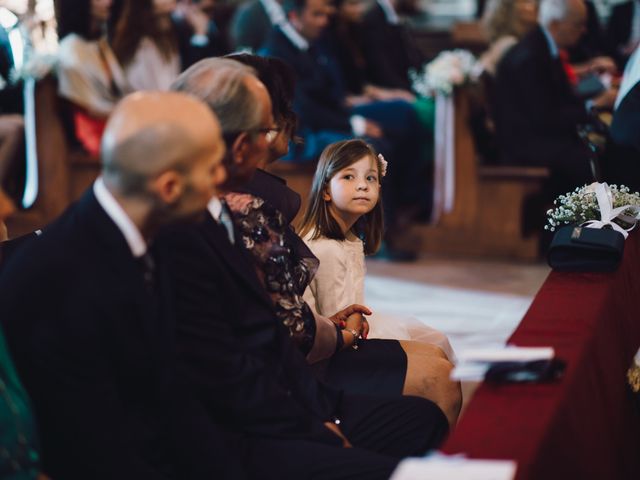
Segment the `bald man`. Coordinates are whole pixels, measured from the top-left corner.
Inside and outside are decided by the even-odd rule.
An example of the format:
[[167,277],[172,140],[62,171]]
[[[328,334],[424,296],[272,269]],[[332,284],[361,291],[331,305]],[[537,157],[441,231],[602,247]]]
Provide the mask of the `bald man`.
[[199,416],[199,408],[186,385],[181,385],[173,373],[173,317],[164,300],[169,298],[162,252],[150,252],[151,241],[160,226],[200,215],[226,174],[220,163],[225,150],[218,121],[207,107],[192,97],[177,93],[138,93],[124,99],[116,108],[107,125],[102,144],[103,172],[91,188],[38,238],[11,257],[0,277],[0,300],[7,337],[19,371],[34,405],[41,437],[44,469],[54,479],[90,479],[237,478],[239,474],[226,471],[228,454],[207,419]]

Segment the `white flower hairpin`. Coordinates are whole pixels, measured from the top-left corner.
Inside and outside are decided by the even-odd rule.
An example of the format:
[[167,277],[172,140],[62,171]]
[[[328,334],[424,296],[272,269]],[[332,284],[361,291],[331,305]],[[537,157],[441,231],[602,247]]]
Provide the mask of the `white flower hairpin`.
[[387,171],[388,163],[382,154],[378,154],[377,157],[380,163],[380,176],[383,177],[386,175]]

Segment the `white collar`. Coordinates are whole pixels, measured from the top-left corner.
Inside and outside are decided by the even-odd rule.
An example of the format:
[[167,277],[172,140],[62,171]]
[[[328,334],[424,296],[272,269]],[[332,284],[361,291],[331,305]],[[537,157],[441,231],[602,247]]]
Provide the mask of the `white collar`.
[[308,41],[295,29],[291,23],[288,21],[278,26],[282,32],[291,42],[297,49],[303,51],[307,51],[310,46]]
[[377,0],[377,2],[382,9],[385,15],[386,19],[389,24],[396,25],[400,23],[399,18],[395,9],[389,0]]
[[107,188],[101,175],[93,184],[93,191],[98,202],[105,212],[118,228],[124,237],[134,257],[141,257],[147,252],[147,245],[139,230]]
[[222,208],[223,208],[221,200],[216,196],[212,197],[207,206],[208,210],[216,222],[220,222],[220,217],[222,213]]
[[273,26],[282,24],[286,22],[286,15],[282,6],[282,5],[275,0],[259,0],[263,7],[270,21]]
[[640,79],[640,47],[637,47],[627,62],[624,72],[622,81],[620,85],[618,94],[615,102],[614,109],[618,108],[621,102],[627,94],[635,85]]
[[544,27],[540,26],[548,44],[550,53],[552,58],[558,58],[559,56],[559,51],[556,43],[549,31]]

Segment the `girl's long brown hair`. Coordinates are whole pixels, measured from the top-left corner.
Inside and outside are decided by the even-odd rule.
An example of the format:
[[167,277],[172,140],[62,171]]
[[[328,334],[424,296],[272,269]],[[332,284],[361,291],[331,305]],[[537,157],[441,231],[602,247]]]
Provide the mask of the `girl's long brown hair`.
[[[323,194],[329,187],[329,182],[337,172],[355,163],[364,157],[369,156],[376,161],[378,172],[382,172],[380,162],[376,153],[373,148],[362,140],[354,139],[334,143],[325,148],[320,157],[313,181],[308,204],[299,227],[299,235],[303,237],[313,231],[312,240],[324,237],[337,240],[345,240],[345,236],[337,222],[331,214],[329,208],[329,203],[323,199]],[[371,211],[361,217],[350,230],[364,241],[364,254],[373,254],[379,249],[383,233],[383,219],[382,198],[380,197],[377,203]]]
[[122,0],[114,3],[114,8],[121,12],[115,25],[112,30],[112,35],[110,39],[110,44],[116,57],[122,66],[126,67],[132,61],[142,39],[146,36],[155,43],[164,59],[168,61],[177,51],[177,37],[173,26],[167,29],[161,29],[158,24],[158,20],[154,13],[153,0]]

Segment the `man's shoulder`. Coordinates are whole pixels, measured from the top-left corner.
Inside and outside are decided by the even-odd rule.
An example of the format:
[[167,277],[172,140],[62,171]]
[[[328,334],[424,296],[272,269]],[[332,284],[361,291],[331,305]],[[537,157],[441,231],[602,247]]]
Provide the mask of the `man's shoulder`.
[[538,28],[528,34],[506,52],[504,57],[500,64],[502,68],[512,69],[517,71],[530,64],[543,62],[545,58],[550,56],[543,31]]

